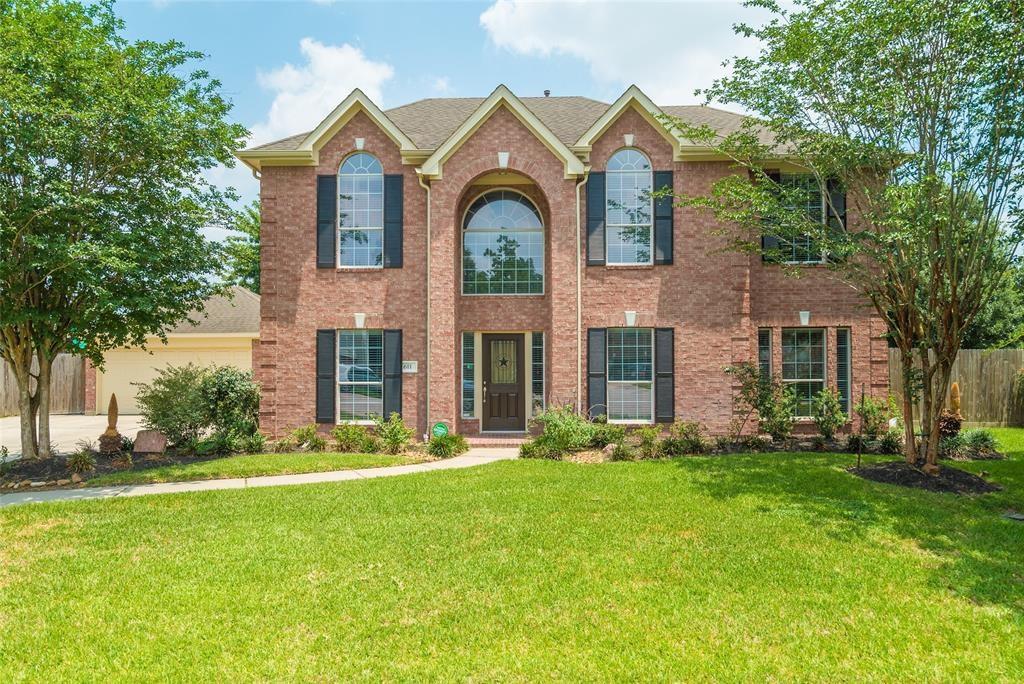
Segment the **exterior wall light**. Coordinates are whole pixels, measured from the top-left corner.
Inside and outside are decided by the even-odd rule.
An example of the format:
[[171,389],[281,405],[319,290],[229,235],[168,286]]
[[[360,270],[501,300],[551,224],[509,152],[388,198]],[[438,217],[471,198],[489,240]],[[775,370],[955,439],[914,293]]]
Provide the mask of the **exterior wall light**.
[[636,323],[636,311],[624,311],[625,323],[626,327],[635,327]]
[[803,326],[808,326],[810,322],[810,311],[799,311],[800,325]]
[[363,150],[365,143],[365,139],[358,136],[355,140],[355,146],[356,150]]
[[354,313],[355,328],[359,329],[363,329],[365,325],[366,313]]
[[498,164],[499,168],[504,169],[508,169],[509,156],[509,152],[498,152]]

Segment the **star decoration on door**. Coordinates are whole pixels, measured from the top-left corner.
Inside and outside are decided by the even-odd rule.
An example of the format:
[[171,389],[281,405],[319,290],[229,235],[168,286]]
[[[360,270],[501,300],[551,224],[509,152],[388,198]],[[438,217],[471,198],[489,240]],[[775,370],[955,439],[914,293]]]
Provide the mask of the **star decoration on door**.
[[503,357],[498,360],[498,362],[500,367],[507,367],[508,365],[508,359]]

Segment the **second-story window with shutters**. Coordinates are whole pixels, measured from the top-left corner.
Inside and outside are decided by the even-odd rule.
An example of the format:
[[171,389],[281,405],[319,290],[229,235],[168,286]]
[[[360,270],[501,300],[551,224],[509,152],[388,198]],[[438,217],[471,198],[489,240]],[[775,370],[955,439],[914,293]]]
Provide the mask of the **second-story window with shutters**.
[[383,268],[384,202],[384,179],[382,166],[377,158],[365,152],[360,152],[351,155],[344,160],[339,171],[339,208],[338,231],[339,266],[343,268]]

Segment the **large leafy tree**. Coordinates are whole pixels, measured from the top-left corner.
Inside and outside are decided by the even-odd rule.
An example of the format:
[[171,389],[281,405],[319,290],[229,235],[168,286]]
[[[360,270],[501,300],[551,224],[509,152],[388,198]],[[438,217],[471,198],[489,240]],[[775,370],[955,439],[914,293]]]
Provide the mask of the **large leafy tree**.
[[235,214],[231,227],[233,233],[227,236],[223,246],[225,279],[229,284],[240,285],[256,293],[260,292],[260,207],[258,199]]
[[[939,415],[964,333],[1004,283],[1024,231],[1020,204],[1024,178],[1024,28],[1018,0],[797,0],[785,9],[773,0],[755,0],[747,4],[769,10],[772,19],[760,27],[738,26],[739,33],[759,39],[763,48],[756,57],[735,59],[732,72],[705,92],[709,100],[741,106],[755,115],[741,130],[724,136],[708,128],[673,122],[689,139],[729,155],[745,173],[722,179],[707,197],[689,199],[735,226],[733,245],[743,249],[762,249],[762,238],[809,236],[829,256],[831,273],[865,293],[888,326],[889,337],[903,355],[906,387],[918,387],[923,401],[922,428],[927,437],[927,471],[936,472]],[[826,217],[809,215],[802,189],[787,186],[774,172],[780,168],[813,175],[821,188],[846,188],[846,193],[825,192]],[[907,461],[918,458],[911,408],[914,397],[905,397]]]
[[220,95],[220,84],[193,64],[202,56],[175,42],[127,42],[109,1],[94,5],[48,0],[0,0],[0,297],[0,354],[12,367],[18,383],[23,456],[49,456],[49,392],[51,363],[57,354],[71,349],[101,364],[104,350],[127,344],[138,345],[184,317],[220,286],[213,277],[219,258],[216,251],[199,230],[226,217],[225,196],[204,179],[203,172],[219,163],[228,164],[247,131],[226,120],[230,106]]

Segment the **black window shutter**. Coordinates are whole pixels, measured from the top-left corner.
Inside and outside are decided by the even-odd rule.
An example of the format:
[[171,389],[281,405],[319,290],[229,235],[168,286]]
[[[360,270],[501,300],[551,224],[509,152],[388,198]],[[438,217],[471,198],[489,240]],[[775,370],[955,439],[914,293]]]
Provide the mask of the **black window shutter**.
[[[655,252],[654,263],[660,265],[673,264],[673,195],[657,197],[654,204],[654,244]],[[653,175],[654,187],[656,191],[666,188],[673,191],[673,171],[656,171]]]
[[674,328],[657,328],[655,332],[655,421],[659,423],[671,423],[675,420],[674,411]]
[[[838,243],[846,229],[846,205],[847,201],[846,192],[839,182],[830,178],[827,182],[828,205],[826,209],[827,213],[827,226]],[[829,258],[834,261],[839,261],[843,258],[838,254],[831,254]]]
[[384,206],[383,211],[384,233],[383,238],[384,260],[383,267],[388,268],[401,268],[403,264],[403,174],[389,174],[384,176]]
[[836,331],[837,338],[836,345],[837,369],[837,391],[839,395],[841,410],[848,415],[850,414],[851,372],[850,329],[841,328]]
[[[778,261],[778,256],[775,252],[779,249],[778,236],[763,233],[761,241],[762,254],[761,252],[762,261],[773,262]],[[768,169],[765,174],[771,182],[777,184],[781,183],[781,172]]]
[[589,328],[588,332],[587,365],[588,387],[588,413],[591,418],[601,415],[607,415],[606,397],[607,393],[606,362],[606,328]]
[[602,265],[606,264],[605,247],[605,212],[606,184],[604,172],[590,172],[586,185],[587,265]]
[[383,331],[384,376],[383,381],[383,402],[384,418],[388,418],[393,413],[402,414],[402,330],[391,329]]
[[316,415],[316,423],[336,423],[335,401],[337,396],[336,367],[336,331],[332,329],[321,329],[316,332],[316,387],[315,391]]
[[335,268],[337,260],[336,230],[337,212],[337,176],[333,175],[318,175],[317,180],[317,229],[316,238],[317,268]]

